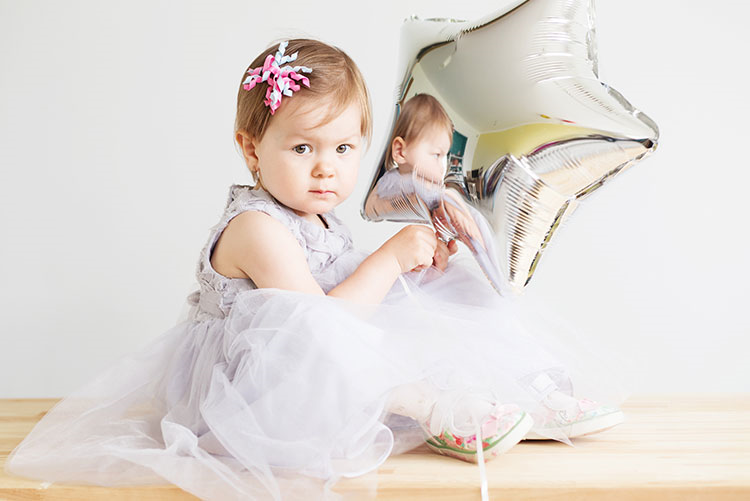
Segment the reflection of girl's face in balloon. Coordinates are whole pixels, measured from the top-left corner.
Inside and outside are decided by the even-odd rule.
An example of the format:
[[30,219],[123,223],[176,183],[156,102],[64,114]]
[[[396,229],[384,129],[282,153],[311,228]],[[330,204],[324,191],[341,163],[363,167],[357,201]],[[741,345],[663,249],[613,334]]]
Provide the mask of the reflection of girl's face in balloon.
[[424,131],[414,140],[407,142],[401,137],[394,138],[392,145],[393,159],[398,166],[399,172],[403,174],[411,172],[416,169],[425,178],[435,181],[441,181],[445,175],[447,166],[447,155],[451,145],[452,131],[447,131],[439,127],[432,127]]

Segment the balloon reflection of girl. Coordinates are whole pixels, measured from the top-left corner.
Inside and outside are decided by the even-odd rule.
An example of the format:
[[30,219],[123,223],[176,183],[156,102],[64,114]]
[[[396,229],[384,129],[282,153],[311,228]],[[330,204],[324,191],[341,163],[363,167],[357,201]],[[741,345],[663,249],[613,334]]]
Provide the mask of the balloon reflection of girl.
[[[411,183],[416,183],[415,190],[405,196],[416,196],[418,192],[423,198],[434,198],[431,194],[444,193],[443,203],[433,204],[431,217],[450,227],[453,236],[471,248],[475,245],[485,245],[479,229],[472,218],[468,208],[460,195],[454,189],[443,190],[443,182],[448,165],[447,160],[452,141],[454,126],[448,114],[436,98],[428,94],[417,94],[405,102],[396,122],[386,157],[393,168],[384,174],[378,184],[378,193],[385,195],[389,186],[398,186],[402,190]],[[451,255],[457,251],[455,240],[451,239],[446,243]],[[386,198],[380,200],[373,198],[372,202],[376,212],[378,203],[391,204]]]
[[[565,395],[567,376],[560,363],[518,327],[484,279],[447,264],[449,251],[425,225],[407,225],[370,255],[354,250],[349,232],[332,211],[353,192],[363,148],[371,134],[369,94],[356,64],[341,50],[314,40],[294,39],[263,51],[251,64],[239,88],[235,132],[245,162],[256,182],[254,186],[232,186],[226,208],[199,257],[197,272],[200,289],[189,296],[190,312],[182,322],[54,407],[10,456],[6,464],[10,473],[51,481],[121,485],[171,482],[203,499],[319,499],[341,477],[358,476],[378,468],[387,457],[425,443],[439,453],[477,463],[511,448],[531,431],[569,443],[569,437],[614,425],[619,412]],[[428,150],[430,172],[442,173],[448,142],[442,127]],[[394,157],[424,166],[422,146],[409,146],[408,134],[394,144]]]
[[408,174],[418,167],[420,172],[426,177],[440,181],[445,176],[447,164],[447,156],[451,146],[453,131],[453,123],[441,104],[432,96],[428,94],[417,94],[404,103],[394,128],[392,138],[387,155],[391,164],[402,174]]

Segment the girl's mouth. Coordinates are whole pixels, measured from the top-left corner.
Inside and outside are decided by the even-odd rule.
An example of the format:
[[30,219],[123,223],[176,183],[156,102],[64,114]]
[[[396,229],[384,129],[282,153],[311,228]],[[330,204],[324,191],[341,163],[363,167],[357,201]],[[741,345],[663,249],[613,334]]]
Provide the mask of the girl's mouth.
[[309,191],[319,197],[324,197],[326,198],[335,195],[335,192],[330,190],[311,190]]

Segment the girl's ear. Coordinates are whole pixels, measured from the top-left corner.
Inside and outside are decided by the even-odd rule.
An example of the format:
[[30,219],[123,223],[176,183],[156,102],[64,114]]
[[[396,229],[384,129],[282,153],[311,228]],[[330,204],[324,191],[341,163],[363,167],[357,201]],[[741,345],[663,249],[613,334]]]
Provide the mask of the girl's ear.
[[406,162],[406,160],[404,156],[405,142],[403,138],[398,136],[393,139],[391,146],[393,161],[398,164],[402,164]]
[[251,172],[255,174],[258,170],[258,160],[256,148],[256,143],[250,135],[243,131],[239,131],[236,135],[236,140],[241,149],[247,166]]

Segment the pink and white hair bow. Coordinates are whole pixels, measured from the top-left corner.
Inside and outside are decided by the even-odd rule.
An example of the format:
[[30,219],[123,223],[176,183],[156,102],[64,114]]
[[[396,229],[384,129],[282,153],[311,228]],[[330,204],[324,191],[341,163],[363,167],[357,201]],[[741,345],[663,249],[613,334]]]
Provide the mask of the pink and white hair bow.
[[292,96],[294,92],[300,90],[298,82],[303,84],[309,88],[309,79],[298,73],[311,73],[313,69],[303,66],[280,66],[286,63],[296,60],[298,52],[290,56],[284,54],[289,41],[280,42],[279,47],[275,55],[269,54],[266,58],[263,66],[248,70],[248,76],[243,82],[244,90],[250,90],[259,82],[267,82],[269,86],[264,104],[270,108],[270,113],[273,115],[280,105],[282,96]]

